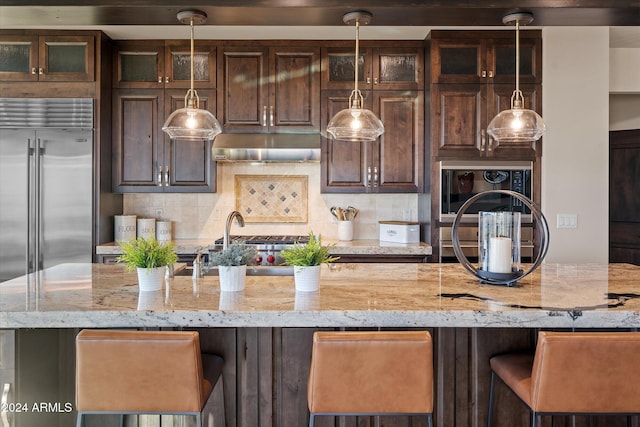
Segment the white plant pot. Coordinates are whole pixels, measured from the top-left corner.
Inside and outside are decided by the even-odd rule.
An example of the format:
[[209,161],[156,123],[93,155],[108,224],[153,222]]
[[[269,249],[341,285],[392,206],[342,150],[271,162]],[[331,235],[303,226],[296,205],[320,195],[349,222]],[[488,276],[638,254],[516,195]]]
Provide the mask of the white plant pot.
[[246,268],[246,264],[241,266],[219,266],[219,274],[220,290],[223,292],[234,292],[241,291],[245,288]]
[[161,266],[163,267],[151,268],[137,268],[139,291],[157,291],[161,289],[165,276],[167,266]]
[[294,275],[295,287],[296,291],[307,292],[311,292],[318,291],[319,287],[321,267],[320,265],[316,266],[294,266]]

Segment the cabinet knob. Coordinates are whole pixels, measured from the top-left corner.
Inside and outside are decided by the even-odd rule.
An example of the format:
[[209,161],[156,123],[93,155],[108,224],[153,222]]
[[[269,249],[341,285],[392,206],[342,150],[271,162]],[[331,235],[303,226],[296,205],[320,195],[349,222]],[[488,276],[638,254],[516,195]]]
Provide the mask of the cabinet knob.
[[165,187],[168,187],[169,185],[169,167],[167,166],[166,165],[164,174],[165,180]]
[[157,186],[162,186],[162,166],[160,166],[158,167],[157,180]]
[[164,82],[168,84],[169,82],[170,84],[170,79],[167,75],[164,80]]
[[372,177],[371,171],[371,167],[369,165],[367,168],[367,174],[366,187],[369,187],[371,183]]
[[269,108],[269,112],[270,122],[269,120],[270,126],[274,126],[274,108],[275,107],[271,106]]
[[163,79],[162,76],[158,76],[158,83],[163,83]]
[[484,129],[482,129],[481,132],[481,141],[480,150],[481,152],[485,151],[486,141],[486,134]]
[[44,70],[42,67],[38,69],[40,75],[43,75],[44,74]]
[[36,69],[34,66],[31,70],[31,74],[36,75],[37,73]]
[[488,77],[491,78],[493,78],[493,71],[490,70],[488,73]]
[[263,114],[262,123],[263,127],[266,127],[267,125],[267,105],[263,106]]
[[374,85],[377,85],[378,83],[378,79],[376,76],[374,79]]
[[371,78],[369,77],[367,77],[366,82],[369,86],[371,83]]
[[373,187],[376,188],[378,183],[378,170],[377,166],[374,166],[374,172],[373,183]]
[[482,70],[481,75],[482,78],[486,78],[487,77],[487,73],[486,70]]

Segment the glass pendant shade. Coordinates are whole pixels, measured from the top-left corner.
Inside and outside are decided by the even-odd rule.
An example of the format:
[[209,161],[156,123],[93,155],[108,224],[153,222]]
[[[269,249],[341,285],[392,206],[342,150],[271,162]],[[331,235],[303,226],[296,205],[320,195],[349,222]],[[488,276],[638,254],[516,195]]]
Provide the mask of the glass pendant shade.
[[191,81],[190,88],[185,96],[184,107],[172,112],[165,122],[162,129],[172,139],[203,140],[212,140],[223,131],[217,119],[211,112],[199,108],[199,99],[197,93],[194,88],[194,24],[205,24],[207,16],[206,13],[196,10],[185,10],[179,12],[177,16],[179,21],[185,24],[189,24],[191,28],[191,35],[190,39],[191,45],[190,65]]
[[213,140],[216,136],[222,132],[221,126],[215,116],[209,111],[197,108],[182,108],[173,112],[167,119],[162,129],[169,135],[171,139],[202,139]]
[[336,140],[359,141],[374,141],[385,132],[383,124],[374,113],[366,109],[351,107],[353,108],[344,109],[338,112],[331,120],[328,125],[327,130]]
[[487,133],[497,141],[502,142],[532,142],[536,141],[542,137],[546,130],[545,124],[541,116],[534,111],[520,108],[513,108],[501,112],[491,120],[487,129]]
[[350,108],[344,109],[338,112],[328,123],[326,131],[336,140],[353,141],[374,141],[385,132],[384,126],[381,120],[371,111],[362,107],[364,103],[364,99],[358,88],[359,35],[359,27],[361,23],[366,25],[370,23],[372,16],[369,12],[361,11],[346,13],[343,18],[344,23],[350,25],[355,23],[356,31],[356,39],[354,65],[354,88],[349,98],[349,102]]

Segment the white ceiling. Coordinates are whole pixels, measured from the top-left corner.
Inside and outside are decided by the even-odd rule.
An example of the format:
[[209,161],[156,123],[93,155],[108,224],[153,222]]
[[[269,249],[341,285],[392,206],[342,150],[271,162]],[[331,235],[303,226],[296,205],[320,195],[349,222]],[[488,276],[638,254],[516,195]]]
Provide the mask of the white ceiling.
[[[206,25],[195,28],[196,39],[229,40],[347,40],[354,38],[354,27],[341,26],[217,26]],[[24,29],[28,28],[49,29],[86,29],[101,30],[114,40],[137,39],[189,39],[189,27],[177,26],[128,26],[124,25],[112,26],[12,26],[8,25],[2,27],[8,29],[17,28]],[[488,27],[444,27],[410,26],[397,27],[383,26],[370,26],[361,28],[359,37],[363,40],[424,40],[432,29],[447,29],[470,30],[476,29],[489,30],[510,30],[504,26]],[[610,27],[610,48],[640,48],[640,27],[628,26],[624,27]],[[528,29],[539,29],[543,27],[532,26]]]

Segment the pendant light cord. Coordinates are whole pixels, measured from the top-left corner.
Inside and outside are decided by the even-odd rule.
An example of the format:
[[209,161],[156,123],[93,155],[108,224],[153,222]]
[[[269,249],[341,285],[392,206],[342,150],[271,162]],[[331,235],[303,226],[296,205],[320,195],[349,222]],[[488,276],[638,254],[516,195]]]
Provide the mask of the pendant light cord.
[[520,55],[519,34],[519,20],[516,20],[515,27],[516,25],[516,68],[515,72],[516,76],[516,90],[519,91],[519,77],[520,59]]
[[358,92],[358,82],[359,74],[358,76],[359,66],[359,20],[356,19],[355,23],[356,33],[355,55],[355,64],[354,62],[355,70],[355,84],[354,84],[356,95]]

